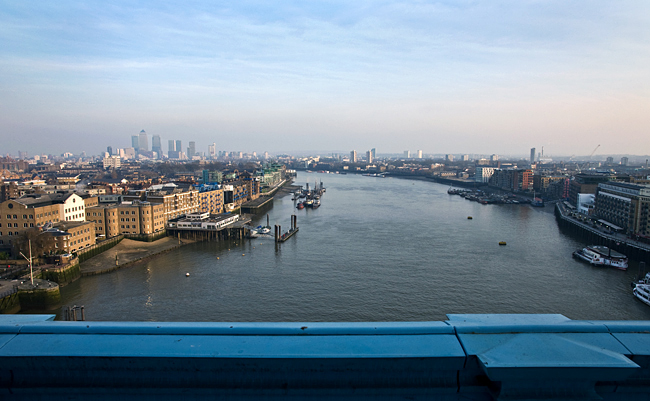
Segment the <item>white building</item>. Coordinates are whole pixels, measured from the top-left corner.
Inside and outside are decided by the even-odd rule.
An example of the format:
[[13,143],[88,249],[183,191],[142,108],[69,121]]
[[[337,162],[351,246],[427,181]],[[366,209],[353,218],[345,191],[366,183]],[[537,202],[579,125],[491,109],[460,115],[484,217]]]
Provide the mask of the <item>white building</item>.
[[111,168],[120,168],[121,166],[121,160],[120,156],[111,156],[107,157],[104,157],[103,161],[103,165],[104,169]]
[[577,193],[577,212],[587,215],[591,215],[593,213],[595,206],[595,194],[581,193]]
[[83,198],[71,192],[62,202],[59,207],[59,215],[61,221],[86,221],[85,204]]
[[489,167],[477,166],[475,172],[475,182],[488,183],[490,177],[494,174],[495,168],[491,167]]

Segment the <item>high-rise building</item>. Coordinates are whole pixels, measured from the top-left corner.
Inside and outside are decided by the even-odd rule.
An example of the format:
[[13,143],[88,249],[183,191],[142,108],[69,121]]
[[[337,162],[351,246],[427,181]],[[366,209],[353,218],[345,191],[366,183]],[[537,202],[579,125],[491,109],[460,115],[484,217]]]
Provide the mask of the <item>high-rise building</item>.
[[417,150],[417,157],[418,159],[422,159],[423,157],[423,151],[421,150]]
[[188,158],[192,158],[196,153],[196,146],[194,141],[190,141],[189,144],[187,152],[187,156]]
[[354,150],[350,152],[350,162],[353,163],[357,163],[357,154],[356,150]]
[[168,140],[168,152],[170,151],[174,151],[176,150],[175,145],[175,141],[173,140]]
[[134,148],[137,152],[139,149],[139,136],[137,135],[133,135],[131,136],[132,142],[132,148]]
[[454,159],[454,158],[453,154],[447,154],[445,158],[448,161],[452,162]]
[[496,154],[492,154],[490,157],[490,161],[494,162],[499,160],[499,156]]
[[113,155],[112,147],[111,146],[107,146],[107,151],[109,155],[109,156]]
[[536,148],[531,148],[530,151],[530,163],[533,164],[535,162]]
[[469,161],[469,155],[465,154],[466,155],[462,155],[462,161]]
[[180,154],[182,151],[182,145],[181,140],[176,140],[175,143],[175,150]]
[[139,149],[137,149],[141,152],[145,152],[149,150],[148,143],[148,138],[146,133],[143,129],[139,134],[139,139],[138,143],[139,145]]
[[152,151],[157,153],[157,157],[160,158],[162,157],[162,149],[160,136],[156,134],[152,136]]
[[375,160],[376,160],[376,150],[377,149],[373,148],[371,150],[372,159]]
[[371,152],[370,150],[366,152],[366,156],[368,163],[373,163],[372,150]]
[[407,150],[405,151],[404,152],[404,158],[409,159],[411,157],[410,153],[411,152]]
[[213,144],[209,145],[209,151],[208,149],[209,157],[211,158],[215,158],[216,150],[216,143],[211,143]]
[[627,157],[622,157],[621,160],[621,165],[623,166],[627,166],[629,161],[629,158]]

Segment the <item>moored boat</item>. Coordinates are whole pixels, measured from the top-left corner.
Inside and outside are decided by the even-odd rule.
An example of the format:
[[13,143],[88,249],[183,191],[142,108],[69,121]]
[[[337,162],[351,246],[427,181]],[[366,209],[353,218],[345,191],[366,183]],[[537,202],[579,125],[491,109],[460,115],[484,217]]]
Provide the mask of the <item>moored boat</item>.
[[533,199],[531,203],[531,206],[536,207],[543,207],[545,206],[544,202],[541,198],[537,198],[537,197]]
[[304,209],[305,205],[304,207],[304,204],[301,202],[297,204],[297,209]]
[[587,262],[595,266],[611,266],[621,270],[626,270],[628,267],[628,257],[605,246],[595,245],[591,245],[579,250],[573,251],[573,257]]
[[634,282],[633,295],[650,307],[650,273],[647,273],[645,277],[637,283]]

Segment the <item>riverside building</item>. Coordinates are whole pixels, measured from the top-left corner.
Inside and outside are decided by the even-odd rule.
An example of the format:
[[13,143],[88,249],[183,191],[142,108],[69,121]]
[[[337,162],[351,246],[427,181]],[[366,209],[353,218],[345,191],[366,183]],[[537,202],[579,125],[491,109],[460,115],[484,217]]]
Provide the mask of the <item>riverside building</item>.
[[102,204],[87,209],[86,214],[86,220],[94,223],[95,233],[96,237],[104,237],[108,238],[123,234],[143,235],[156,233],[164,230],[166,221],[164,217],[164,205],[149,202],[134,200],[136,201],[108,204]]
[[650,238],[650,186],[633,184],[618,182],[599,183],[596,195],[596,201],[595,212],[598,217],[611,225],[613,224],[627,233]]

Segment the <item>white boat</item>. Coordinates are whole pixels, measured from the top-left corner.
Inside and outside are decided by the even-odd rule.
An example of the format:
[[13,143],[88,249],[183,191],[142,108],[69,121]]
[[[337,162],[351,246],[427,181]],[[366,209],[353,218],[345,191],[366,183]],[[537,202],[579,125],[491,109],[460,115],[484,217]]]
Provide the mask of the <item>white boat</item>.
[[579,250],[578,250],[573,253],[573,257],[583,260],[595,266],[610,266],[622,270],[626,270],[628,267],[628,258],[622,254],[612,250],[605,246],[595,245],[591,245]]
[[636,297],[650,307],[650,273],[647,273],[644,279],[635,284],[634,283],[633,293]]

